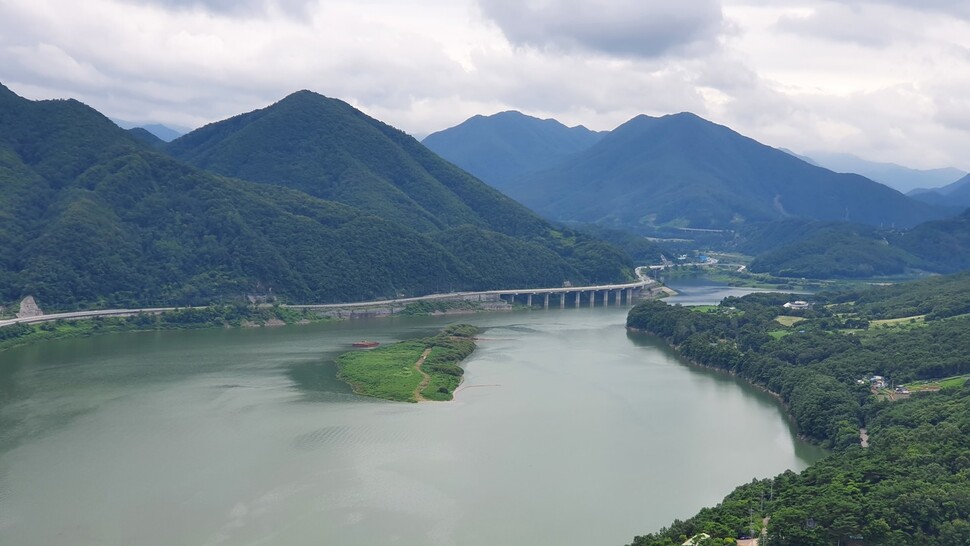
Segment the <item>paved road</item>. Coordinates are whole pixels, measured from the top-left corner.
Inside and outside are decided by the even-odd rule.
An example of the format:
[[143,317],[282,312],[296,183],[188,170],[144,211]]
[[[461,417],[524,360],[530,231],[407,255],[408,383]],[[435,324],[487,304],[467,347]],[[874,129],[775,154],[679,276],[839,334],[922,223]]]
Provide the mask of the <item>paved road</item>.
[[[630,283],[575,287],[537,288],[508,289],[471,292],[455,292],[397,299],[361,302],[322,304],[283,305],[283,307],[316,310],[323,309],[356,308],[405,304],[422,301],[454,299],[493,295],[526,294],[542,294],[607,290],[620,290],[632,288],[640,288],[656,283],[641,271],[645,267],[637,267],[636,273],[640,280]],[[141,313],[155,314],[182,309],[199,309],[205,307],[163,307],[157,308],[119,309],[82,311],[48,314],[34,317],[0,320],[0,327],[20,323],[28,324],[52,321],[61,319],[72,320],[91,318],[102,316],[132,316]]]

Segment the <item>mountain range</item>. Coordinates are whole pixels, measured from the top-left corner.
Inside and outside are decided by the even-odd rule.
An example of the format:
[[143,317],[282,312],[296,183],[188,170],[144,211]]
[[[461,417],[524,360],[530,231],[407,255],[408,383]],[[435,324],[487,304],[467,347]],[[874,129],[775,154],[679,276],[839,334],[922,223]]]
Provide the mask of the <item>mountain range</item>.
[[[307,92],[297,93],[270,107],[197,130],[160,149],[116,125],[96,111],[74,100],[29,101],[0,85],[0,261],[0,302],[11,302],[30,293],[47,309],[165,304],[182,305],[239,300],[251,295],[295,302],[351,301],[453,290],[622,280],[629,275],[630,259],[610,245],[566,229],[558,229],[506,197],[433,154],[411,138],[335,100]],[[241,162],[231,178],[219,173],[235,158]],[[294,187],[334,198],[326,201]],[[401,204],[395,212],[387,212],[388,202]],[[215,173],[188,163],[213,167]]]
[[[528,171],[511,181],[485,180],[550,219],[566,222],[592,223],[644,232],[699,229],[730,230],[747,223],[794,218],[828,221],[848,221],[877,226],[907,227],[960,212],[916,201],[896,191],[858,175],[840,174],[809,164],[782,151],[764,145],[688,112],[660,117],[638,116],[618,127],[586,149],[572,154],[550,168]],[[506,155],[488,157],[488,148],[482,148],[481,156],[495,163],[506,162]]]
[[853,173],[861,175],[906,194],[920,188],[938,188],[951,183],[967,175],[964,171],[950,167],[933,169],[913,169],[892,163],[868,161],[851,154],[814,151],[807,154],[816,165],[841,173]]

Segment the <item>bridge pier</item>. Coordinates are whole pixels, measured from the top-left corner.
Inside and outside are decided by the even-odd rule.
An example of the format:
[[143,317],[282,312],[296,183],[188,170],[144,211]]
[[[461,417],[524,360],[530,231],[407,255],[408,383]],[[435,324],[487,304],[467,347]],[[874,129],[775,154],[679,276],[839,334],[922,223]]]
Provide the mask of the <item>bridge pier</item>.
[[574,307],[579,308],[581,299],[582,291],[579,291],[575,292],[576,297],[574,303]]
[[591,290],[590,292],[589,307],[591,308],[595,306],[595,302],[596,292],[595,290]]
[[527,307],[531,309],[533,305],[533,293],[532,295],[531,293],[527,295]]
[[565,307],[566,294],[567,293],[563,292],[559,294],[560,298],[560,309],[564,309]]
[[627,289],[627,305],[633,305],[633,290],[634,289],[631,288]]
[[549,293],[545,293],[544,296],[544,309],[548,310],[549,309],[549,305],[550,297]]
[[608,307],[609,305],[610,292],[607,288],[607,290],[604,290],[604,297],[603,299],[604,307]]

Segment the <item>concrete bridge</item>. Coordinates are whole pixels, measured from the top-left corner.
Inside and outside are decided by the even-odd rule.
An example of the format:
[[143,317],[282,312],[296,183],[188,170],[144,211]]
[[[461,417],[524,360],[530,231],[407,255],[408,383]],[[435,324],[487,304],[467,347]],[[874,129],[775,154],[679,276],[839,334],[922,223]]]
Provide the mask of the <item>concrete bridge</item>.
[[[386,307],[396,308],[420,301],[459,301],[496,302],[501,300],[510,304],[520,303],[530,308],[540,305],[545,309],[555,306],[559,308],[589,306],[631,305],[642,296],[644,289],[653,294],[663,289],[656,281],[647,277],[642,271],[645,267],[638,267],[636,271],[640,280],[629,283],[588,286],[569,286],[550,288],[527,288],[447,293],[396,299],[346,303],[322,304],[285,304],[281,306],[297,309],[320,310],[362,309]],[[162,307],[156,308],[116,309],[82,311],[48,314],[31,317],[0,320],[0,327],[20,323],[38,323],[59,320],[75,320],[99,317],[120,317],[133,316],[144,313],[155,314],[171,311],[205,307]]]
[[415,297],[352,303],[326,304],[292,305],[286,306],[299,309],[320,310],[350,308],[360,308],[404,305],[422,301],[477,301],[484,302],[501,300],[511,304],[520,303],[531,308],[541,303],[546,310],[554,305],[560,308],[585,306],[594,307],[597,303],[601,306],[618,305],[632,305],[642,294],[645,289],[659,291],[663,287],[644,273],[648,266],[635,268],[639,280],[629,283],[583,286],[567,286],[551,288],[526,288],[444,293]]

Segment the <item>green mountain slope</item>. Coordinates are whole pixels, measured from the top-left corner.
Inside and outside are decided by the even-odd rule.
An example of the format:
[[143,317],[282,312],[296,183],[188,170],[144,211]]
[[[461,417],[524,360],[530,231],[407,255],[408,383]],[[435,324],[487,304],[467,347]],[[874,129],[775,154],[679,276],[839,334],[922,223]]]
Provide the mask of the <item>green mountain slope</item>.
[[[410,226],[354,207],[318,199],[293,189],[226,178],[186,165],[153,151],[94,110],[75,101],[27,101],[0,86],[0,301],[6,304],[31,293],[46,310],[92,307],[201,304],[250,296],[271,296],[294,302],[337,302],[436,292],[449,289],[500,288],[498,283],[513,278],[531,286],[588,279],[571,265],[580,261],[552,251],[533,264],[528,254],[520,251],[513,260],[495,262],[496,276],[484,276],[462,256],[463,248],[451,250]],[[529,213],[518,225],[536,225],[537,239],[507,236],[506,247],[531,249],[536,245],[549,248],[538,235],[544,228],[551,240],[555,231]],[[613,277],[622,277],[623,257],[610,270]],[[530,275],[538,262],[544,266],[542,276]]]
[[393,221],[404,223],[420,231],[434,231],[467,224],[483,227],[512,235],[535,233],[544,227],[544,223],[522,206],[441,159],[408,135],[369,117],[344,102],[301,90],[268,107],[205,126],[170,143],[166,150],[176,158],[216,173],[257,182],[287,186],[321,198],[351,205]]
[[[566,278],[595,282],[622,280],[631,263],[607,244],[576,233],[568,232],[565,244],[561,233],[522,205],[441,158],[406,134],[366,115],[343,102],[307,91],[296,92],[269,107],[205,126],[172,142],[166,149],[172,156],[210,171],[255,182],[289,187],[322,198],[343,203],[430,235],[471,226],[483,243],[497,241],[496,233],[545,248],[560,257],[556,263],[546,263],[553,271],[565,266],[559,282]],[[591,264],[574,252],[573,244],[599,248],[599,255],[616,257],[605,264]],[[456,245],[451,251],[464,256],[467,263],[478,263],[484,258],[469,255],[466,244]],[[521,258],[516,263],[523,267],[528,254],[522,247],[514,254]],[[462,231],[466,243],[471,232],[466,229]]]
[[508,193],[549,218],[565,221],[591,222],[646,230],[662,228],[694,228],[729,229],[748,222],[798,217],[822,220],[905,227],[944,216],[946,212],[927,204],[916,202],[889,188],[856,175],[839,174],[808,164],[794,157],[691,114],[685,113],[657,118],[638,116],[610,133],[593,147],[549,170],[521,178]]
[[571,155],[587,149],[600,140],[605,134],[591,131],[582,126],[568,127],[553,119],[542,120],[514,111],[507,111],[488,116],[477,115],[454,127],[434,133],[425,138],[422,143],[437,154],[502,191],[507,191],[514,180],[526,173],[550,168]]
[[746,240],[740,247],[742,251],[758,255],[749,267],[752,272],[767,272],[777,276],[819,278],[845,278],[896,275],[914,271],[926,271],[938,273],[953,273],[970,268],[970,209],[961,215],[951,219],[927,222],[908,230],[882,230],[865,226],[841,223],[801,222],[770,223],[745,231]]

